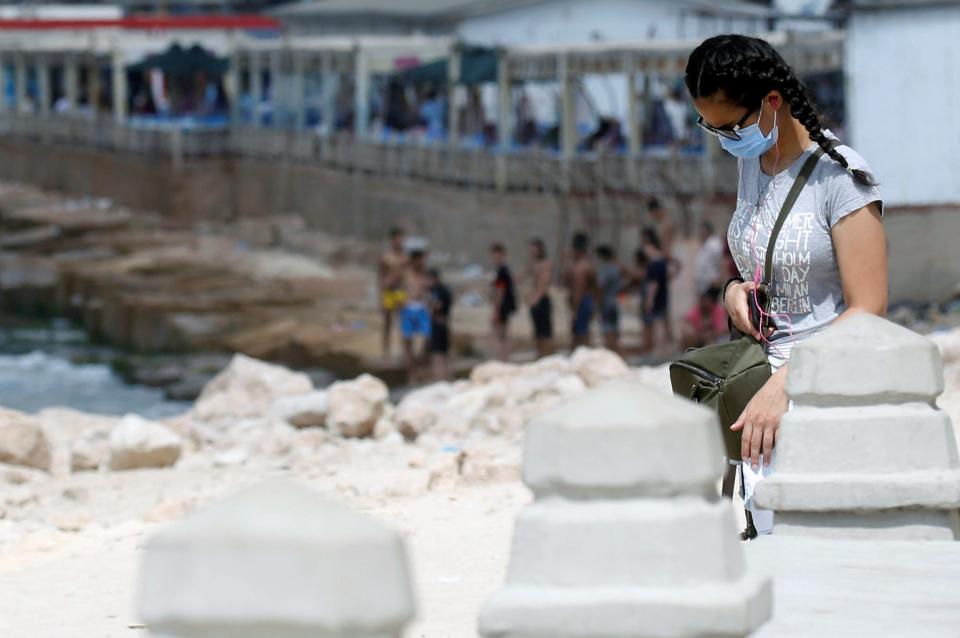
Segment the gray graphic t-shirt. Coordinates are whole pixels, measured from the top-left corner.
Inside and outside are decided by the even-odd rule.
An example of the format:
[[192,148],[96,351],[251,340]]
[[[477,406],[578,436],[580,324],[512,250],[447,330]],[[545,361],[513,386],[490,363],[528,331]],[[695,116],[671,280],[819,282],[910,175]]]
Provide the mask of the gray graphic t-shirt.
[[[875,201],[882,203],[878,188],[857,184],[849,172],[825,154],[820,159],[794,205],[778,237],[774,253],[770,297],[771,312],[776,329],[767,348],[771,365],[776,369],[788,360],[793,346],[824,328],[846,309],[836,255],[831,235],[831,228],[847,215]],[[741,160],[737,205],[727,233],[728,244],[741,276],[748,281],[763,277],[763,265],[770,234],[784,200],[804,163],[817,146],[813,144],[785,170],[772,177],[760,171],[758,159]],[[851,168],[869,169],[864,159],[846,145],[836,148],[847,160]]]

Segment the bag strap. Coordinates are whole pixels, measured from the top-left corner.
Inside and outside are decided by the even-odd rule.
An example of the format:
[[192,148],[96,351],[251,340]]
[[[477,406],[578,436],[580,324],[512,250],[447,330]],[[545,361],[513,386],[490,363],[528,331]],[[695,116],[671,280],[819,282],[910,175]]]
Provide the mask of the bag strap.
[[820,158],[824,153],[823,148],[817,148],[813,154],[806,160],[785,199],[781,208],[779,215],[771,232],[765,257],[764,274],[764,283],[771,284],[773,253],[778,236],[792,208],[813,171]]

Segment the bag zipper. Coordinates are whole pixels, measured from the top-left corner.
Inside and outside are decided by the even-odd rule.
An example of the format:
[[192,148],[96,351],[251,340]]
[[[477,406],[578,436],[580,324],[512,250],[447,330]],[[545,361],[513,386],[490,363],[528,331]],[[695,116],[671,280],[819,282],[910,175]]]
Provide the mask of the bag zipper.
[[685,361],[675,361],[672,365],[678,366],[694,375],[704,379],[712,383],[718,387],[722,387],[725,381],[723,378],[713,374]]

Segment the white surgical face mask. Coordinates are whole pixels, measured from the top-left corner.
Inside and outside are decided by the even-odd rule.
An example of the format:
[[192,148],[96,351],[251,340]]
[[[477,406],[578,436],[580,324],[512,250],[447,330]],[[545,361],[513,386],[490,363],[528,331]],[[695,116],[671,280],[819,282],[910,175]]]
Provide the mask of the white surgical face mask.
[[[759,116],[757,123],[737,130],[740,140],[734,140],[721,136],[719,140],[722,148],[731,154],[739,158],[748,159],[757,158],[774,146],[778,140],[777,112],[774,110],[774,121],[770,132],[765,136],[762,132],[759,125]],[[762,103],[760,112],[762,116]]]

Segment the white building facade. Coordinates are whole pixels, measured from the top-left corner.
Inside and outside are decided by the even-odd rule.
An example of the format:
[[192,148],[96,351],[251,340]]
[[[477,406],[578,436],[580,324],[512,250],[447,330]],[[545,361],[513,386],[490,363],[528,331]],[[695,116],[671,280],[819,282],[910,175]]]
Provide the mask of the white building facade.
[[960,179],[956,176],[960,162],[960,128],[956,121],[960,106],[960,2],[902,2],[861,2],[848,22],[845,61],[846,89],[851,142],[872,166],[883,183],[883,190],[888,206],[960,205]]
[[493,45],[569,44],[647,40],[673,40],[703,38],[724,32],[757,33],[769,30],[769,12],[760,5],[738,1],[707,2],[687,0],[562,0],[512,8],[466,18],[458,25],[457,32],[464,41]]

